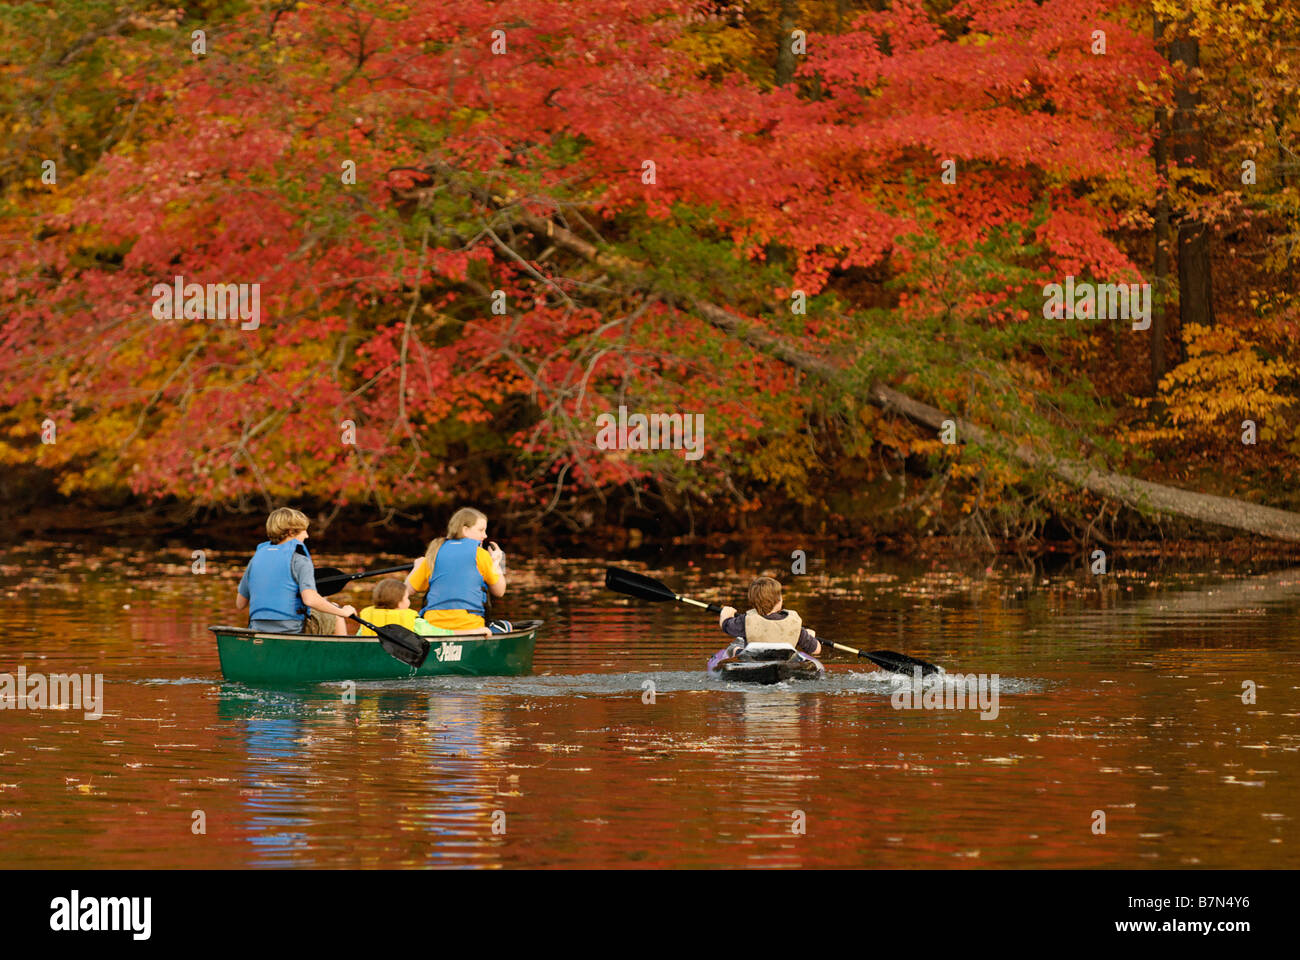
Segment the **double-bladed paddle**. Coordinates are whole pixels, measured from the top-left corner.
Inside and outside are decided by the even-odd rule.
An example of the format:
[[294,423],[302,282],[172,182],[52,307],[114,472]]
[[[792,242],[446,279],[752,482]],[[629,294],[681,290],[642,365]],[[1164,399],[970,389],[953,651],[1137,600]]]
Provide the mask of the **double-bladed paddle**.
[[394,624],[379,626],[370,623],[353,614],[350,618],[374,632],[386,652],[398,660],[415,668],[419,668],[427,658],[430,647],[429,641],[423,637],[404,627]]
[[315,576],[317,587],[317,592],[322,596],[330,596],[339,592],[352,580],[393,573],[404,572],[409,572],[410,564],[403,566],[398,566],[349,574],[336,568],[328,567],[320,567],[315,569]]
[[926,661],[893,651],[881,650],[866,652],[817,636],[817,640],[836,649],[871,661],[886,670],[901,674],[912,675],[915,667],[920,667],[922,677],[939,673],[941,668]]
[[[715,603],[706,603],[675,593],[660,581],[645,575],[614,567],[607,567],[605,584],[608,589],[652,602],[676,601],[703,608],[712,613],[721,613],[722,607]],[[865,652],[817,636],[819,641],[841,651],[866,659],[891,672],[911,674],[914,668],[920,666],[923,677],[940,672],[939,666],[897,652],[885,650]]]
[[605,581],[607,588],[624,594],[653,602],[678,601],[701,608],[713,613],[721,613],[722,607],[715,603],[706,603],[675,593],[662,582],[648,576],[616,567],[607,567]]

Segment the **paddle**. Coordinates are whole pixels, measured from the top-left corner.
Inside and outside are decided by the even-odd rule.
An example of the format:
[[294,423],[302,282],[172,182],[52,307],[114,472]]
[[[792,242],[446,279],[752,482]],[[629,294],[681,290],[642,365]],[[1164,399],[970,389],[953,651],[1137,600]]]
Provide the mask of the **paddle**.
[[888,671],[903,674],[912,675],[915,667],[920,667],[922,676],[927,676],[939,673],[941,668],[928,662],[893,651],[885,650],[866,652],[818,636],[817,639],[823,644],[828,645],[838,650],[870,660]]
[[375,626],[354,614],[349,618],[374,632],[386,652],[398,660],[415,668],[419,668],[427,658],[430,647],[428,640],[400,625]]
[[712,613],[721,613],[722,606],[714,603],[706,603],[681,595],[676,594],[662,582],[650,577],[616,567],[607,567],[605,585],[609,589],[653,602],[678,601],[703,608]]
[[406,565],[350,574],[333,567],[321,567],[315,569],[317,592],[322,596],[330,596],[339,592],[352,580],[392,573],[409,572],[410,564]]
[[[608,589],[652,602],[677,601],[703,608],[714,613],[720,613],[722,608],[719,604],[706,603],[675,593],[663,583],[645,575],[614,567],[607,567],[605,584]],[[868,660],[889,671],[910,674],[916,666],[921,667],[923,676],[939,672],[940,668],[925,661],[892,651],[885,650],[865,652],[818,637],[819,641],[840,650]]]

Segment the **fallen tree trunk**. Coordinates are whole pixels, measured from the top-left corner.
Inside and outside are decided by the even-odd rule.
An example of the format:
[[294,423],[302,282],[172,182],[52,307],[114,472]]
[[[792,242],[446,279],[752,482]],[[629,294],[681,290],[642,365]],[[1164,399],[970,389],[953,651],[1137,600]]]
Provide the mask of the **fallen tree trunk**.
[[[1101,472],[1082,461],[1057,458],[1024,445],[1011,446],[977,425],[945,413],[879,382],[871,385],[867,398],[874,404],[938,431],[946,420],[954,420],[957,439],[997,449],[1030,466],[1045,469],[1059,479],[1104,498],[1115,500],[1133,508],[1218,525],[1300,543],[1300,514],[1215,495],[1203,494],[1109,472]],[[739,335],[760,349],[811,374],[823,376],[835,369],[825,362],[765,336],[744,335],[745,322],[717,305],[700,304],[696,308],[714,325],[734,335]]]
[[[869,388],[866,399],[874,404],[938,431],[947,419],[955,421],[958,440],[997,449],[1030,466],[1043,469],[1068,484],[1135,509],[1217,525],[1287,541],[1300,542],[1300,514],[1225,497],[1188,491],[1115,473],[1099,471],[1083,461],[1059,458],[1023,445],[1013,446],[990,434],[985,428],[946,414],[939,409],[912,398],[878,381]],[[712,325],[793,367],[836,385],[841,385],[841,369],[823,359],[790,346],[716,304],[696,300],[692,306]],[[510,211],[515,220],[549,242],[607,270],[632,273],[645,268],[629,259],[607,253],[546,217],[538,216],[518,207]],[[507,202],[483,189],[470,187],[477,198],[493,208],[503,208]],[[459,179],[451,168],[437,164],[439,174]]]
[[1100,472],[1085,462],[1054,457],[1021,445],[1009,450],[1007,445],[992,439],[984,429],[963,420],[949,417],[936,408],[912,399],[878,382],[870,388],[871,399],[881,407],[895,411],[937,430],[947,418],[956,420],[958,438],[1005,450],[1026,464],[1043,468],[1061,480],[1105,498],[1118,501],[1132,508],[1224,526],[1280,539],[1300,542],[1300,514],[1229,498],[1189,491],[1110,472]]

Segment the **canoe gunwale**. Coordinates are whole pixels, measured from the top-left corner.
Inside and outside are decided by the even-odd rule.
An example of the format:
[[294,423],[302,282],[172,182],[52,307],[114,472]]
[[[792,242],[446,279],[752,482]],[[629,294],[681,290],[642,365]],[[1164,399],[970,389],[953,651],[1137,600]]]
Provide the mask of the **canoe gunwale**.
[[[331,642],[373,642],[379,639],[372,635],[325,635],[260,631],[244,628],[221,625],[213,625],[206,628],[216,635],[264,639],[277,639],[290,638],[300,640]],[[518,621],[514,630],[504,633],[486,636],[480,633],[425,635],[420,635],[432,643],[447,641],[467,642],[477,640],[500,639],[512,639],[536,632],[545,622],[541,620]]]

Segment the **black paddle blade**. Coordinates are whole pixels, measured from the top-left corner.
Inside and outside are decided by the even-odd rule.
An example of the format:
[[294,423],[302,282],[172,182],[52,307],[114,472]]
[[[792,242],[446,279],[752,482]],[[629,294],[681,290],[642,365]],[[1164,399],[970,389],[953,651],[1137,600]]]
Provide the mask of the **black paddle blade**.
[[428,640],[402,626],[394,625],[376,626],[354,614],[350,618],[374,632],[384,650],[396,659],[414,668],[419,668],[426,661],[430,648]]
[[399,625],[387,625],[376,629],[382,646],[394,658],[415,668],[419,668],[426,661],[430,648],[428,640]]
[[346,587],[350,576],[338,568],[326,567],[315,568],[316,590],[322,596],[330,596],[336,594]]
[[610,590],[653,602],[672,601],[676,599],[676,594],[660,581],[641,574],[615,567],[606,567],[605,586]]
[[406,573],[410,570],[409,566],[396,566],[350,574],[333,567],[324,567],[316,568],[315,577],[317,584],[317,592],[322,596],[328,596],[336,594],[346,587],[349,582],[360,579],[389,574]]
[[913,675],[916,667],[920,667],[922,676],[927,676],[941,672],[940,668],[934,664],[893,651],[885,650],[868,652],[860,652],[859,656],[867,658],[883,668],[900,674]]
[[390,625],[379,628],[378,632],[381,645],[394,658],[412,667],[418,669],[426,661],[430,647],[429,642],[415,633],[397,625]]

